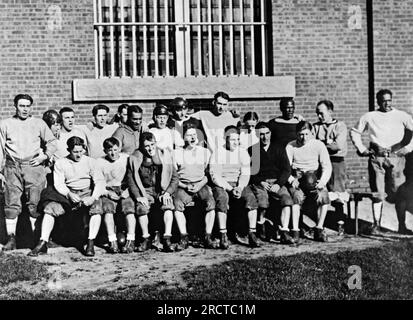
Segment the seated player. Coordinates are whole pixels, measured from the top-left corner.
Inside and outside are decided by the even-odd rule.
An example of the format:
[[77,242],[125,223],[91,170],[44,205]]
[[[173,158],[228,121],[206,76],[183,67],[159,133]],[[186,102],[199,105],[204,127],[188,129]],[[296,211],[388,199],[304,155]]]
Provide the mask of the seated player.
[[41,237],[39,243],[29,254],[31,256],[36,256],[40,253],[47,253],[47,245],[51,233],[53,229],[56,218],[72,210],[82,213],[86,210],[91,217],[89,224],[89,235],[87,245],[85,252],[85,256],[94,256],[94,241],[100,228],[102,211],[101,204],[99,200],[105,185],[103,177],[101,172],[97,166],[96,160],[84,155],[85,149],[85,141],[77,136],[69,138],[67,142],[69,156],[57,160],[54,167],[54,188],[48,188],[48,192],[43,192],[41,202],[44,214],[42,224]]
[[234,126],[230,126],[225,129],[225,138],[226,144],[212,153],[210,165],[210,172],[213,183],[215,184],[212,189],[215,201],[220,233],[220,249],[228,249],[227,224],[227,215],[230,203],[232,204],[236,201],[242,201],[242,207],[248,211],[249,229],[249,234],[248,238],[250,247],[254,248],[259,246],[256,236],[257,210],[257,202],[254,195],[248,185],[250,177],[250,157],[245,149],[240,148],[240,132],[238,128]]
[[292,231],[293,239],[289,233],[289,223],[293,201],[287,187],[287,181],[291,174],[291,167],[285,149],[271,140],[271,132],[267,123],[259,122],[256,128],[259,134],[259,143],[252,146],[248,150],[252,160],[252,174],[250,182],[252,190],[257,198],[258,204],[259,219],[258,223],[259,235],[262,240],[270,240],[270,235],[266,234],[265,226],[266,214],[270,206],[270,198],[280,202],[281,206],[281,243],[286,244],[291,244],[298,243],[299,239],[298,220],[300,216],[296,217],[297,224]]
[[[133,153],[129,158],[127,172],[127,178],[130,194],[136,204],[135,211],[142,233],[143,240],[137,249],[138,252],[142,252],[151,248],[149,228],[150,223],[155,234],[153,246],[158,249],[159,234],[162,228],[164,228],[163,243],[163,249],[167,252],[173,252],[174,248],[171,243],[174,205],[172,196],[176,189],[178,182],[178,177],[173,162],[172,153],[167,149],[161,149],[157,147],[155,136],[149,132],[144,132],[141,136],[140,148]],[[126,216],[127,234],[127,241],[125,247],[127,253],[133,252],[135,244],[135,234],[136,220],[135,215],[125,211]],[[163,223],[161,214],[159,213],[163,214]]]
[[299,214],[300,207],[308,196],[317,203],[317,224],[314,230],[314,240],[322,242],[328,241],[324,229],[324,222],[327,214],[328,206],[330,202],[326,186],[331,176],[332,171],[332,167],[327,149],[323,142],[316,140],[312,134],[312,126],[309,122],[303,121],[297,125],[297,139],[287,144],[286,150],[292,169],[292,175],[289,180],[291,186],[290,191],[292,195],[294,204],[292,208],[293,214],[293,228],[298,230],[298,222],[296,218]]
[[175,149],[175,161],[179,179],[179,185],[175,195],[174,203],[175,207],[175,217],[181,236],[180,246],[186,248],[188,244],[188,237],[186,223],[186,218],[184,214],[185,207],[195,199],[199,200],[202,204],[203,208],[206,212],[205,221],[205,235],[204,244],[205,248],[216,248],[211,238],[211,234],[213,229],[215,218],[215,203],[211,188],[207,185],[208,181],[206,174],[209,165],[211,154],[209,150],[198,145],[197,130],[193,125],[190,124],[184,128],[184,134],[185,148]]
[[[99,166],[105,179],[106,187],[102,194],[101,200],[105,223],[107,230],[109,243],[109,247],[108,251],[111,253],[119,253],[118,244],[115,229],[114,215],[116,212],[118,206],[120,203],[120,210],[126,214],[133,214],[135,210],[135,206],[133,200],[129,197],[129,193],[126,186],[123,182],[126,174],[127,163],[129,155],[120,152],[120,143],[115,137],[109,137],[103,143],[103,148],[106,155],[105,157],[97,159],[98,166]],[[122,253],[126,250],[122,247]]]

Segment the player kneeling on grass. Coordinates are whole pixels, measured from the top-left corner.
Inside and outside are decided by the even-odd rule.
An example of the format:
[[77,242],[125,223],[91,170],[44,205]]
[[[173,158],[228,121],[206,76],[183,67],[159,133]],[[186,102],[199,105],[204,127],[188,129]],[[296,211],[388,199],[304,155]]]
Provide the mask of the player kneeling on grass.
[[[119,249],[115,230],[114,215],[119,204],[120,204],[122,212],[126,214],[134,214],[135,208],[133,200],[129,197],[129,193],[126,186],[123,182],[126,174],[127,163],[129,155],[125,153],[120,153],[120,141],[113,137],[109,137],[103,143],[103,148],[106,155],[107,156],[97,159],[98,166],[101,170],[106,182],[106,187],[100,199],[104,216],[104,220],[107,229],[109,244],[108,252],[113,253],[119,253]],[[125,247],[122,247],[122,252],[125,252]]]
[[41,237],[39,243],[29,254],[31,256],[36,256],[40,253],[47,253],[47,243],[54,226],[55,218],[63,215],[67,212],[72,210],[81,213],[88,211],[90,215],[88,243],[85,252],[85,256],[94,256],[94,241],[100,228],[102,211],[101,203],[99,199],[105,186],[103,176],[101,172],[98,168],[96,160],[84,155],[85,149],[85,144],[83,139],[75,136],[68,139],[67,143],[69,155],[63,159],[58,159],[55,163],[53,175],[54,181],[54,188],[48,188],[47,191],[42,193],[41,205],[44,209],[44,215],[42,223]]
[[297,139],[287,144],[286,149],[287,155],[290,161],[293,173],[289,180],[291,186],[290,190],[295,204],[292,207],[292,218],[293,230],[298,230],[299,226],[300,208],[306,198],[309,197],[317,203],[317,224],[314,230],[314,240],[322,242],[327,240],[324,230],[324,222],[327,214],[328,206],[330,202],[326,185],[330,178],[332,171],[332,167],[327,149],[321,141],[315,139],[312,133],[312,127],[309,122],[303,121],[297,125]]
[[242,201],[242,206],[248,210],[249,230],[249,246],[254,248],[259,246],[256,236],[257,210],[258,205],[255,197],[248,185],[250,177],[250,157],[247,151],[239,146],[240,142],[240,130],[234,126],[228,126],[225,130],[225,146],[218,147],[213,153],[211,157],[210,172],[212,180],[215,185],[212,190],[216,204],[216,208],[220,232],[220,248],[225,249],[229,248],[227,233],[227,214],[229,207],[229,202],[234,203],[234,201]]
[[[140,147],[129,157],[127,173],[127,180],[131,196],[136,202],[135,210],[142,233],[143,240],[137,249],[138,252],[142,252],[151,248],[149,228],[149,222],[152,225],[155,233],[153,245],[156,249],[160,249],[159,239],[161,230],[164,226],[163,245],[164,251],[169,252],[175,251],[171,243],[174,205],[172,196],[178,184],[178,177],[173,162],[172,153],[166,148],[162,150],[157,147],[155,137],[151,132],[146,132],[141,135]],[[134,241],[135,235],[136,219],[134,214],[128,214],[126,211],[127,233],[127,242],[125,246],[127,254],[133,252],[135,244]],[[163,224],[162,217],[159,213],[163,213]]]
[[179,178],[179,185],[175,195],[174,203],[175,207],[175,216],[181,236],[180,246],[184,247],[188,247],[188,237],[186,225],[186,218],[184,214],[185,207],[195,199],[199,200],[206,212],[205,221],[205,235],[204,244],[205,248],[215,248],[211,235],[215,219],[215,203],[211,189],[207,184],[208,180],[206,176],[206,171],[209,166],[211,154],[209,150],[198,145],[197,129],[191,124],[184,126],[184,136],[185,148],[180,148],[175,150],[175,162]]

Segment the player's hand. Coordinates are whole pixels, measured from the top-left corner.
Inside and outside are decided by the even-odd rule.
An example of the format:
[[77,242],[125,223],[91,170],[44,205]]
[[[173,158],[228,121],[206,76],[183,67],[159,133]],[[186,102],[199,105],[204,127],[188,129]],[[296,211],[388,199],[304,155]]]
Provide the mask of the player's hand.
[[86,197],[82,199],[83,205],[87,207],[92,206],[95,201],[95,199],[91,196],[87,196],[89,197]]
[[29,161],[29,164],[34,167],[34,166],[38,166],[45,162],[48,158],[47,155],[43,154],[40,155],[34,158]]
[[2,190],[4,189],[6,180],[3,174],[1,172],[0,175],[0,186]]
[[129,197],[129,193],[127,189],[125,190],[123,190],[120,197],[123,199],[125,199]]
[[268,182],[264,181],[263,181],[259,183],[261,184],[261,185],[266,191],[270,191],[271,187],[271,186]]
[[401,157],[405,156],[409,153],[411,152],[404,147],[400,149],[399,150],[394,152],[397,156]]
[[299,179],[293,179],[295,180],[291,182],[291,186],[296,189],[298,189],[300,184],[298,180]]
[[108,191],[108,195],[109,199],[113,200],[114,201],[118,201],[120,198],[119,194],[118,196],[114,191]]
[[321,190],[325,188],[325,184],[319,181],[318,181],[316,185],[316,188],[319,190]]
[[278,193],[281,188],[278,184],[275,184],[271,186],[270,190],[271,192],[276,194],[277,193]]
[[232,192],[235,199],[239,199],[241,198],[242,190],[240,187],[237,187],[233,188]]
[[138,197],[136,200],[138,203],[143,205],[144,207],[149,208],[150,206],[149,207],[149,202],[147,198],[145,197]]
[[172,205],[173,201],[171,195],[167,192],[164,193],[164,194],[159,197],[160,203],[161,201],[164,206],[168,206],[168,207]]
[[77,194],[70,192],[68,195],[69,200],[73,203],[76,204],[80,203],[82,200]]
[[357,154],[362,157],[368,157],[374,154],[375,153],[371,150],[368,149],[362,152],[357,151]]

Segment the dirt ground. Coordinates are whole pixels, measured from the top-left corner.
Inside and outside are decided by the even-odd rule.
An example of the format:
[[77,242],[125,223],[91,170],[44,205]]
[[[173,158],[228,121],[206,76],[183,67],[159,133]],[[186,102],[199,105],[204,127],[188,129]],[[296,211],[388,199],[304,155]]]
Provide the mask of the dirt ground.
[[[165,286],[186,286],[182,276],[186,272],[200,266],[210,266],[234,259],[253,259],[266,256],[272,256],[293,255],[306,252],[323,253],[328,254],[348,250],[361,250],[371,247],[380,246],[389,241],[397,241],[403,237],[391,232],[387,233],[380,237],[357,237],[350,235],[338,236],[336,231],[328,229],[329,243],[317,243],[306,238],[301,245],[297,247],[281,245],[277,243],[265,243],[261,248],[253,249],[240,245],[232,245],[229,250],[207,250],[200,248],[190,248],[182,252],[170,253],[158,252],[151,250],[144,253],[122,254],[111,255],[101,248],[97,248],[95,257],[90,258],[83,256],[80,252],[73,248],[58,247],[49,249],[49,253],[32,259],[45,263],[51,276],[49,279],[37,283],[27,282],[16,283],[11,285],[34,293],[44,290],[62,290],[77,293],[84,293],[99,290],[120,290],[133,287],[137,288],[153,284],[161,284]],[[385,226],[391,230],[397,229],[396,225],[395,214],[390,206],[385,208]],[[360,218],[367,221],[371,218],[370,204],[364,200],[360,207]],[[21,255],[26,255],[30,249],[20,249],[6,254]],[[409,226],[412,218],[410,214],[408,218]]]

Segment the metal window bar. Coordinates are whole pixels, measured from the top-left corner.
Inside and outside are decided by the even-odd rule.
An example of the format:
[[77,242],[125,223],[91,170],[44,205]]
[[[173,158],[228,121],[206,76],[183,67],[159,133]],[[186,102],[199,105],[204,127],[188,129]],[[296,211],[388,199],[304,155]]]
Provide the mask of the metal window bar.
[[[110,60],[111,58],[110,65],[110,77],[115,77],[115,58],[114,39],[114,30],[115,26],[111,25],[109,26],[110,32],[110,40],[109,38],[110,44]],[[109,19],[110,23],[114,23],[114,19],[113,10],[114,12],[113,0],[109,0]]]
[[[208,75],[214,75],[213,60],[213,42],[214,38],[212,27],[219,27],[219,61],[220,75],[230,74],[234,76],[236,72],[235,63],[235,26],[240,28],[241,75],[246,75],[245,54],[245,27],[251,28],[251,73],[255,75],[256,54],[256,50],[255,27],[260,27],[261,39],[261,53],[262,76],[266,76],[266,49],[267,45],[266,38],[266,9],[264,0],[259,0],[259,8],[256,7],[254,0],[250,1],[251,17],[250,21],[244,21],[244,0],[239,0],[240,12],[240,21],[234,21],[234,6],[235,0],[229,2],[229,21],[223,21],[224,14],[222,0],[218,4],[219,21],[213,21],[213,11],[212,0],[207,0],[207,21],[202,21],[202,7],[201,0],[197,0],[197,7],[196,21],[173,22],[169,18],[169,9],[171,5],[169,0],[164,0],[165,20],[159,22],[158,15],[161,8],[157,0],[154,0],[154,13],[155,17],[153,22],[147,20],[148,8],[148,0],[142,0],[142,21],[137,21],[136,10],[137,0],[131,0],[132,19],[126,23],[124,13],[124,0],[120,0],[121,16],[120,22],[115,21],[113,14],[112,0],[110,0],[110,11],[109,22],[103,22],[102,7],[102,0],[94,0],[94,29],[95,51],[95,78],[103,78],[109,76],[104,71],[104,63],[103,29],[109,26],[111,64],[110,69],[110,77],[115,76],[116,60],[113,42],[115,38],[113,28],[117,26],[121,27],[121,76],[126,77],[125,40],[125,27],[132,26],[132,77],[138,77],[138,64],[137,28],[141,27],[143,38],[143,49],[140,54],[143,58],[143,76],[149,76],[148,67],[151,56],[148,52],[148,28],[154,26],[155,50],[155,76],[160,75],[159,60],[159,28],[164,28],[165,40],[165,76],[170,76],[170,44],[169,31],[171,27],[192,27],[197,30],[196,34],[198,39],[198,76],[206,75],[202,63],[203,26],[207,27],[208,40]],[[229,52],[224,51],[223,27],[228,26],[230,39]],[[224,70],[224,60],[229,54],[230,70]],[[260,21],[254,21],[256,8],[260,14]],[[177,48],[178,51],[184,48]]]

